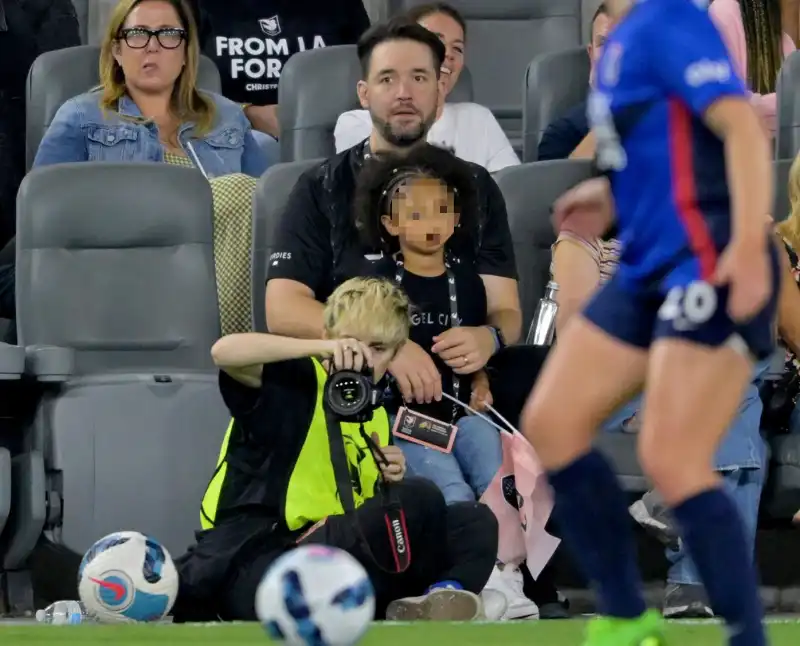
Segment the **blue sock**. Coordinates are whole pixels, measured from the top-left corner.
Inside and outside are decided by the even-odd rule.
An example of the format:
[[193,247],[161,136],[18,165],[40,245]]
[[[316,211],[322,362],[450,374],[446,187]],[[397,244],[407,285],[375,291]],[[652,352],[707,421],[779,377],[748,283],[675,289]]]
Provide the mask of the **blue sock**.
[[450,580],[438,582],[430,586],[425,592],[425,595],[433,591],[443,589],[449,589],[462,590],[464,589],[462,585],[456,581]]
[[621,618],[636,618],[646,611],[646,606],[642,593],[642,584],[637,565],[635,545],[625,497],[610,466],[598,451],[594,450],[562,469],[548,475],[555,496],[554,517],[558,527],[574,558],[597,592],[599,611],[604,615]]
[[721,489],[713,489],[692,497],[674,508],[673,512],[682,530],[683,539],[702,579],[714,613],[722,617],[735,632],[731,633],[729,646],[766,646],[767,642],[762,623],[763,611],[758,591],[758,583],[753,555],[749,550],[742,521],[732,499]]

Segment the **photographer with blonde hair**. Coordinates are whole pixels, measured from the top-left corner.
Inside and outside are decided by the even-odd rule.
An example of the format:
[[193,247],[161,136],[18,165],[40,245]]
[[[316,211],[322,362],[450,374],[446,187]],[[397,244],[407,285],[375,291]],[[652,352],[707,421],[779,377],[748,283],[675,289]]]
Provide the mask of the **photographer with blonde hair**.
[[211,352],[220,370],[220,390],[233,418],[223,442],[218,464],[200,507],[203,527],[196,546],[178,562],[181,585],[175,612],[176,621],[255,619],[254,597],[262,576],[276,558],[299,543],[321,543],[346,550],[364,565],[375,588],[378,619],[470,620],[483,616],[481,592],[494,566],[498,536],[497,522],[489,508],[474,502],[447,506],[438,488],[424,479],[405,478],[405,462],[399,449],[391,445],[388,417],[381,404],[386,368],[407,339],[410,325],[409,302],[401,289],[381,278],[352,278],[331,294],[324,309],[324,338],[314,340],[255,333],[233,334],[218,340]]

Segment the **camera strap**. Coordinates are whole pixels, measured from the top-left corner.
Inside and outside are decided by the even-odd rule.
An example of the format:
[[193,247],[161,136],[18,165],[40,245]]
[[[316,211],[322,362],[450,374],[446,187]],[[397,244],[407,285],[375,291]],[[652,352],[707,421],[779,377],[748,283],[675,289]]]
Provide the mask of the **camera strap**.
[[[376,494],[380,497],[385,524],[394,562],[394,569],[385,568],[376,558],[358,520],[354,498],[349,464],[340,422],[332,412],[325,407],[326,424],[328,433],[330,454],[338,494],[346,517],[350,519],[354,533],[363,550],[379,569],[388,573],[401,573],[409,568],[411,561],[411,547],[408,535],[405,515],[396,493],[379,472]],[[389,464],[383,453],[367,434],[362,423],[360,426],[360,434],[365,441],[373,458],[380,468],[380,463]]]
[[[448,258],[446,256],[445,261],[445,267],[448,287],[449,305],[450,312],[449,319],[449,324],[450,328],[454,328],[459,327],[460,323],[458,305],[458,301],[455,276]],[[402,253],[397,253],[395,257],[396,265],[395,283],[402,288],[402,281],[405,273],[404,262]],[[460,401],[459,397],[460,391],[460,376],[454,372],[452,373],[453,395],[456,401]],[[460,410],[458,406],[454,404],[452,414],[452,421],[454,422],[458,416]]]

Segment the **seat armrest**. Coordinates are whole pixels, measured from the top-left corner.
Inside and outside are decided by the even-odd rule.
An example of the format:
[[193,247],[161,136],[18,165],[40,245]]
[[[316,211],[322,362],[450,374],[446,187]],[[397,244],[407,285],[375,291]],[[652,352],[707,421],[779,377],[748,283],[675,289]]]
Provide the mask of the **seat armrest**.
[[0,343],[0,380],[11,380],[20,379],[25,371],[25,348],[18,346],[4,343]]
[[0,447],[0,537],[2,534],[10,513],[12,494],[11,485],[12,487],[12,468],[10,452],[7,449]]
[[2,557],[2,569],[13,570],[21,568],[36,545],[43,531],[47,517],[47,488],[43,454],[37,450],[15,456],[11,461],[12,475],[12,499],[11,506],[13,510],[6,527],[5,545],[6,549]]
[[36,345],[24,348],[25,368],[25,373],[33,377],[40,382],[64,382],[74,374],[75,360],[75,354],[74,349],[54,346]]

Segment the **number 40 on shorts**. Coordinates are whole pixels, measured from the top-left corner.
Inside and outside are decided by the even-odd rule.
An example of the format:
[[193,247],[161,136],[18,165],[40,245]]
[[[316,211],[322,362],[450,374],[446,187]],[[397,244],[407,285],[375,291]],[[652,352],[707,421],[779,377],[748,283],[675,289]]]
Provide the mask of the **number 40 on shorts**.
[[676,330],[686,330],[697,327],[709,321],[716,312],[718,304],[718,295],[715,287],[704,281],[696,281],[684,286],[677,286],[670,289],[658,312],[658,316],[661,320],[670,321]]

